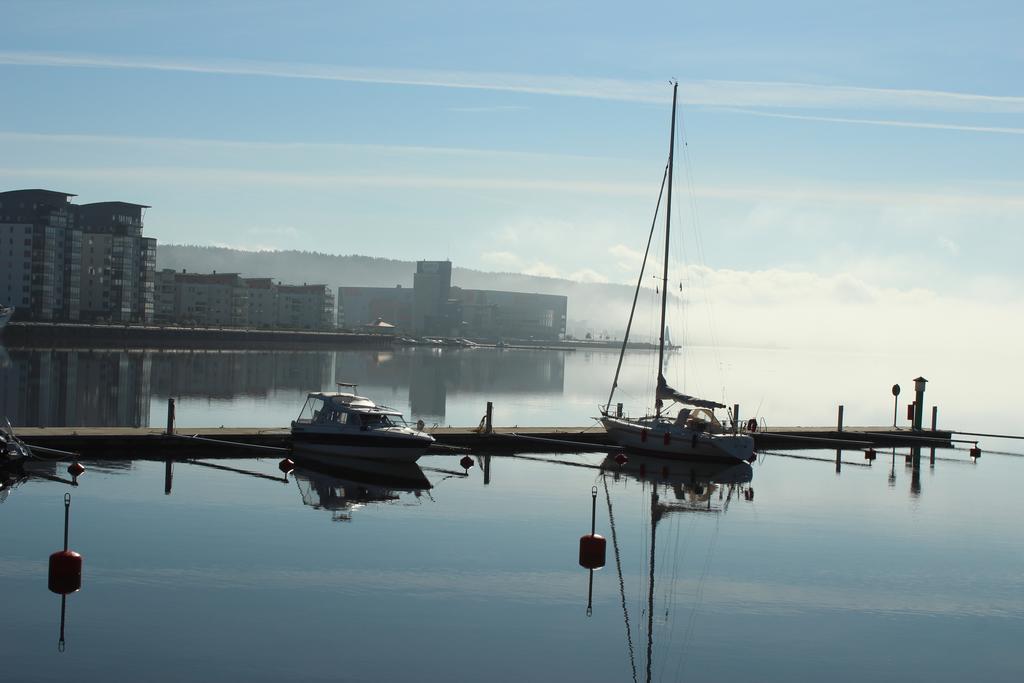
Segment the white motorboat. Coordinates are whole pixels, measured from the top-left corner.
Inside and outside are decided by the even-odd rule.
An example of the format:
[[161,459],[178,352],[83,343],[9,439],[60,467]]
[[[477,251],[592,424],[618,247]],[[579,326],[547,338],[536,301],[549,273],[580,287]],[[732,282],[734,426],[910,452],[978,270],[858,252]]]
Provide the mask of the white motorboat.
[[329,463],[331,456],[343,456],[400,462],[414,463],[434,442],[434,438],[422,430],[422,423],[414,427],[407,424],[400,412],[354,393],[355,385],[341,385],[352,388],[352,392],[310,392],[298,418],[291,423],[293,448],[304,457],[317,456],[320,461]]
[[[612,439],[623,448],[642,451],[662,457],[695,457],[716,460],[747,460],[753,457],[754,440],[750,435],[739,433],[734,415],[732,430],[726,429],[715,416],[714,410],[727,407],[719,403],[687,395],[670,387],[664,377],[666,338],[666,307],[669,284],[669,253],[672,206],[672,179],[676,113],[676,92],[679,84],[674,84],[669,154],[663,187],[666,191],[664,262],[660,280],[661,303],[659,344],[654,413],[637,418],[625,417],[618,410],[614,415],[610,411],[631,329],[637,301],[653,236],[653,223],[634,298],[615,376],[607,403],[602,407],[599,419]],[[679,408],[674,417],[668,413],[677,404]]]

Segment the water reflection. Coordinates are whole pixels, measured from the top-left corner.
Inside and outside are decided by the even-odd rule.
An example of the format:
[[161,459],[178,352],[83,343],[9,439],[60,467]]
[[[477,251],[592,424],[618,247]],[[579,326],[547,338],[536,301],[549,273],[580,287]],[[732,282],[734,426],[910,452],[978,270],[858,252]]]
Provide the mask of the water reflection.
[[444,421],[449,394],[455,395],[468,393],[519,394],[560,394],[564,392],[565,352],[522,350],[414,348],[403,347],[390,351],[360,354],[340,353],[336,356],[336,379],[374,388],[388,388],[396,392],[407,385],[411,413],[438,422]]
[[297,454],[298,467],[293,472],[303,503],[311,507],[330,511],[333,521],[352,521],[352,512],[371,504],[419,505],[424,491],[429,490],[431,486],[422,469],[414,463],[362,461],[355,459],[338,459],[337,464],[327,465],[303,458]]
[[151,368],[151,354],[142,352],[118,352],[75,350],[29,350],[16,349],[8,351],[9,363],[0,366],[0,413],[19,426],[143,426],[149,424],[149,403]]
[[564,392],[565,353],[525,350],[401,348],[391,351],[354,350],[333,352],[290,350],[256,351],[147,351],[51,349],[0,349],[0,417],[5,415],[17,426],[150,426],[150,403],[171,397],[196,400],[253,398],[270,401],[277,393],[289,393],[288,412],[292,410],[293,393],[335,388],[335,381],[356,382],[364,393],[407,394],[411,413],[432,422],[444,422],[449,398],[459,394],[478,393],[491,398],[505,394],[560,394]]
[[[753,500],[753,468],[746,461],[733,464],[659,458],[633,454],[621,464],[611,454],[602,462],[602,481],[606,499],[629,659],[633,680],[652,681],[655,660],[665,659],[655,655],[655,631],[658,626],[666,640],[671,640],[673,626],[671,620],[681,555],[685,548],[671,546],[661,559],[672,567],[672,575],[667,578],[669,586],[662,588],[660,595],[664,604],[656,604],[656,562],[658,558],[658,525],[672,513],[725,513],[733,499],[742,495],[747,502]],[[620,544],[636,539],[621,539],[616,526],[609,480],[624,485],[639,482],[642,494],[649,492],[649,507],[645,518],[649,527],[649,538],[645,539],[649,551],[644,558],[646,574],[646,604],[635,614],[631,613],[621,555]],[[645,651],[638,653],[633,634],[637,628],[637,640],[645,640]],[[709,549],[700,582],[706,579],[711,556]],[[692,631],[696,605],[693,609],[687,631]],[[702,589],[698,583],[696,598],[700,600]],[[631,623],[634,618],[640,619],[640,626],[636,627]],[[588,592],[592,588],[593,574],[591,570]],[[591,613],[588,594],[587,616]]]

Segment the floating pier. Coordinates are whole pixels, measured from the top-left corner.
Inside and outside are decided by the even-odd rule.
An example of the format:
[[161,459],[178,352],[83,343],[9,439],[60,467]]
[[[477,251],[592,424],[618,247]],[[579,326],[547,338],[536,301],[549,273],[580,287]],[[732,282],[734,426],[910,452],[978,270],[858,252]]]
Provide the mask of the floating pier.
[[[93,458],[142,458],[231,456],[250,457],[264,449],[268,454],[291,447],[290,429],[229,427],[205,428],[175,427],[172,434],[160,427],[20,427],[16,433],[29,445],[71,451]],[[481,428],[440,427],[426,430],[436,438],[436,445],[429,453],[451,453],[466,450],[479,453],[564,452],[609,451],[619,450],[600,427],[494,427],[489,429]],[[951,447],[956,440],[951,431],[894,429],[890,427],[848,427],[840,431],[833,428],[786,427],[751,433],[758,449],[838,449],[861,450],[874,447]]]

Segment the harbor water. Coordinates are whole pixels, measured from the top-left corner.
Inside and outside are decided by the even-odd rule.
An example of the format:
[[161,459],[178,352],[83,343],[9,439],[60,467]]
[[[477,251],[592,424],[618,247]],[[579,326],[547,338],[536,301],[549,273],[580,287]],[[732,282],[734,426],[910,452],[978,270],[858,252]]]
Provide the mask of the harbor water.
[[[967,442],[923,456],[920,486],[913,486],[905,449],[885,450],[870,466],[859,451],[847,451],[837,472],[834,449],[762,453],[753,464],[721,470],[701,465],[614,464],[602,453],[500,456],[477,453],[468,472],[451,456],[426,456],[412,469],[370,471],[356,464],[329,471],[300,467],[286,477],[273,457],[165,463],[140,453],[130,461],[89,461],[75,488],[64,483],[66,462],[43,466],[36,476],[8,481],[0,499],[0,570],[5,578],[4,667],[11,680],[128,680],[563,681],[790,680],[1017,681],[1024,673],[1017,648],[1024,631],[1024,545],[1017,526],[1024,513],[1024,443],[981,438],[982,458],[970,459]],[[283,426],[296,416],[306,392],[354,381],[360,392],[431,425],[474,426],[492,400],[497,425],[589,427],[608,394],[616,352],[417,348],[386,351],[149,352],[9,349],[0,353],[0,410],[17,426],[162,425],[168,398],[176,398],[179,426]],[[833,426],[840,403],[848,426],[904,426],[916,376],[927,377],[926,417],[937,404],[940,427],[982,432],[1019,432],[998,356],[972,359],[750,349],[670,355],[670,382],[710,398],[740,405],[741,419],[757,416],[765,426]],[[63,547],[64,493],[71,492],[69,546],[85,558],[81,590],[66,597],[62,626],[61,597],[47,590],[47,556]],[[654,353],[630,353],[615,401],[634,414],[646,406]],[[592,575],[579,565],[579,538],[590,531],[594,503],[596,532],[608,539],[604,566]],[[904,388],[897,403],[889,390],[895,382]]]

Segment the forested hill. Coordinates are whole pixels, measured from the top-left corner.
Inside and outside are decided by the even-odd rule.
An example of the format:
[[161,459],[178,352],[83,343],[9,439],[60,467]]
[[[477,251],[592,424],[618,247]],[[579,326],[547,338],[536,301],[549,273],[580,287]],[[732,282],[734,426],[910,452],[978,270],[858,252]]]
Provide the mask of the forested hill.
[[[338,286],[412,287],[416,262],[355,255],[337,255],[299,251],[264,251],[254,252],[215,247],[159,244],[157,254],[157,270],[166,268],[204,273],[215,271],[225,273],[238,273],[245,277],[270,277],[285,284],[328,284],[335,292]],[[452,285],[469,288],[565,295],[568,299],[568,332],[582,336],[585,332],[618,336],[622,331],[632,298],[632,287],[615,284],[581,283],[563,279],[508,273],[494,273],[454,267]]]

